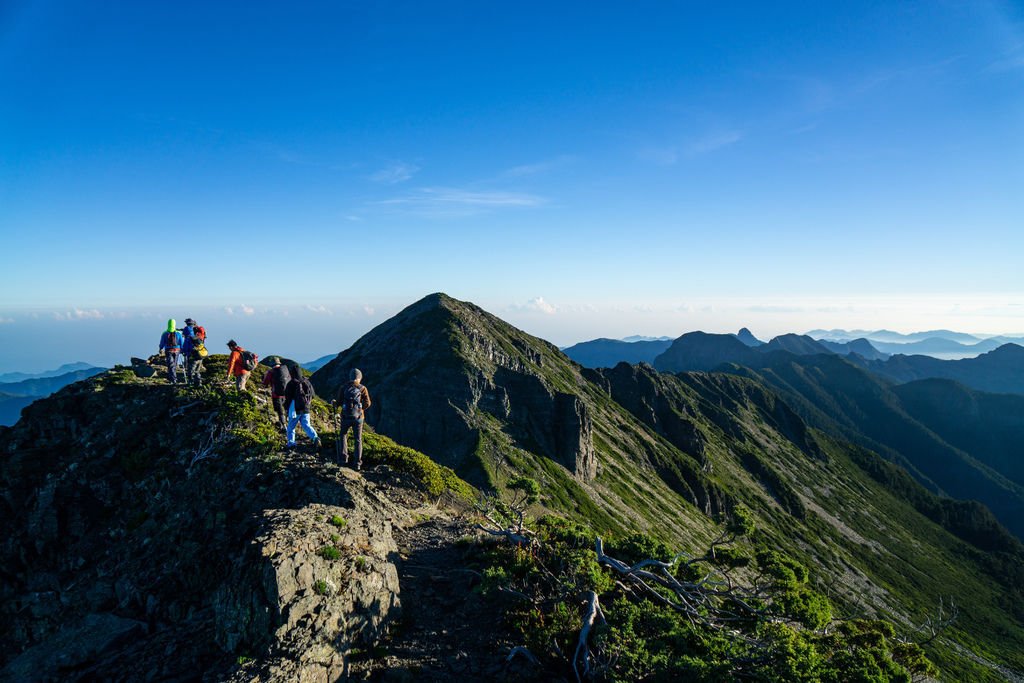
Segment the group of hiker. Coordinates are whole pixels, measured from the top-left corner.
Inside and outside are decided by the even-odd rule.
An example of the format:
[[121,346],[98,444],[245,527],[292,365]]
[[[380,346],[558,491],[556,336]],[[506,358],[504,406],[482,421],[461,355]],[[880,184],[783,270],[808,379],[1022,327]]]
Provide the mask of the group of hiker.
[[167,330],[161,334],[159,349],[165,360],[168,372],[168,379],[173,385],[178,383],[177,373],[179,362],[183,360],[185,365],[185,384],[196,386],[201,386],[202,361],[208,354],[205,347],[206,333],[205,328],[197,324],[193,318],[186,318],[184,328],[175,328],[175,319],[169,319],[167,323]]
[[[288,448],[296,447],[296,428],[300,425],[317,450],[321,449],[321,439],[310,421],[312,402],[316,395],[312,384],[297,363],[283,364],[280,358],[272,357],[269,362],[270,368],[264,375],[262,385],[270,390],[272,403],[280,428],[285,434]],[[192,386],[201,386],[202,360],[209,354],[205,348],[206,330],[192,319],[187,317],[184,328],[176,328],[174,319],[168,320],[167,329],[160,337],[160,353],[165,359],[170,384],[178,384],[177,370],[180,360],[184,359],[186,367],[185,383]],[[366,410],[372,405],[368,390],[361,382],[363,373],[358,369],[352,369],[349,381],[341,386],[331,406],[339,412],[339,464],[347,465],[349,461],[347,434],[351,429],[354,439],[354,468],[360,471],[362,462],[362,431]],[[249,375],[258,367],[259,359],[257,355],[243,348],[233,339],[227,342],[229,353],[227,380],[234,380],[236,389],[240,391],[245,390]]]

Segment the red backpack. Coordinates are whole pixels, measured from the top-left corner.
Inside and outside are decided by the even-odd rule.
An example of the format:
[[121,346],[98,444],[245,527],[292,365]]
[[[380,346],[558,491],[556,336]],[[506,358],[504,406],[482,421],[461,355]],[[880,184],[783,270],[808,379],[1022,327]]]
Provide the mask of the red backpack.
[[197,325],[193,327],[193,337],[200,342],[205,342],[206,336],[206,332],[204,327]]

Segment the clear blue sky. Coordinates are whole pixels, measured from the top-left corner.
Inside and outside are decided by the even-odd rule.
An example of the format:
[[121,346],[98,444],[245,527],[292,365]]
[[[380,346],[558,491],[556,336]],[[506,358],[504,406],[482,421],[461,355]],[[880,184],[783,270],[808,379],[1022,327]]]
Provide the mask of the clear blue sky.
[[[0,238],[0,370],[50,361],[83,329],[99,320],[155,327],[141,312],[161,318],[207,309],[226,328],[243,317],[264,343],[276,343],[268,328],[285,311],[308,322],[286,345],[309,353],[337,351],[392,312],[434,290],[471,300],[558,344],[591,337],[749,326],[761,336],[820,327],[949,327],[989,333],[1024,332],[1024,7],[1002,2],[707,3],[659,2],[601,3],[166,3],[6,0],[0,4]],[[54,355],[11,354],[33,336],[53,335]]]

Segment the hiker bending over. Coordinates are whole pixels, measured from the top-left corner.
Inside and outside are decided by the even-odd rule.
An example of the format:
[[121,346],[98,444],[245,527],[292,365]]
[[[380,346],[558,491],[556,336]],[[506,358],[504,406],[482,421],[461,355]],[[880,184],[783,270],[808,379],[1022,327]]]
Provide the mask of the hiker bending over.
[[311,382],[304,375],[297,364],[291,364],[289,373],[292,377],[285,390],[285,398],[295,414],[288,420],[287,433],[287,447],[296,447],[295,434],[295,428],[297,424],[301,424],[306,434],[312,441],[315,448],[319,450],[321,443],[317,433],[310,423],[310,411],[315,392]]
[[271,369],[266,372],[262,383],[264,387],[270,386],[272,401],[278,420],[281,431],[287,430],[288,416],[286,410],[286,389],[292,377],[287,367],[283,365],[278,357],[270,358]]
[[229,340],[227,344],[230,350],[228,373],[228,379],[234,376],[237,389],[241,391],[245,389],[247,380],[250,373],[258,365],[258,358],[256,354],[246,350],[240,346],[233,340]]
[[189,318],[185,319],[185,327],[181,330],[184,340],[182,350],[186,363],[186,383],[195,386],[201,386],[202,359],[207,355],[205,347],[206,333],[205,329],[197,324],[194,319]]
[[349,429],[353,430],[355,445],[355,461],[354,466],[356,470],[361,470],[362,448],[362,434],[365,412],[371,405],[371,400],[367,388],[361,384],[362,374],[359,369],[353,369],[350,374],[350,381],[340,387],[337,397],[333,403],[338,406],[341,412],[341,422],[338,437],[340,444],[340,456],[342,465],[348,464],[347,434]]
[[167,329],[161,336],[159,348],[165,359],[167,365],[169,382],[172,384],[177,384],[177,371],[178,359],[183,343],[183,335],[175,329],[175,319],[169,319],[167,323]]

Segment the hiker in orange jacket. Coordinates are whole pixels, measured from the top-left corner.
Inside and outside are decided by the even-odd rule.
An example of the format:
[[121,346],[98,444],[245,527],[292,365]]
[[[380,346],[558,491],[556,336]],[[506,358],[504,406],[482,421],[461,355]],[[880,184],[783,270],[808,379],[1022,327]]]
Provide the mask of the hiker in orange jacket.
[[237,389],[241,391],[245,389],[247,381],[250,371],[245,368],[243,360],[243,354],[247,352],[232,339],[227,344],[230,350],[228,374],[228,380],[234,375]]

